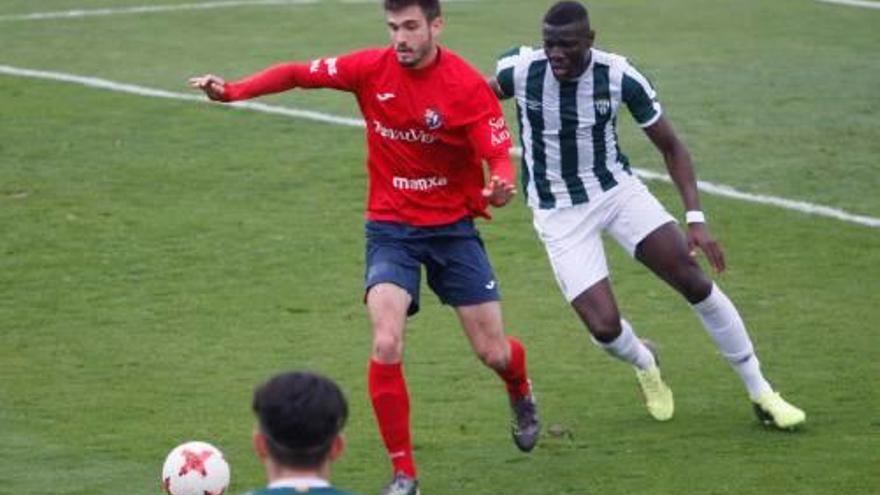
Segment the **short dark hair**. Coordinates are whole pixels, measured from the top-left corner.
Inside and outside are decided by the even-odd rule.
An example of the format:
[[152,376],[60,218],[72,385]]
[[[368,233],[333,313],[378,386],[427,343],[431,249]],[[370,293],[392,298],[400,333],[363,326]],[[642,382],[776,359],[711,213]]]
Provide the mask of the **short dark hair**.
[[294,468],[316,468],[326,460],[334,440],[345,425],[348,415],[348,405],[342,392],[332,380],[313,372],[288,372],[274,376],[256,389],[254,393],[252,407],[258,419],[260,430],[266,438],[270,456],[281,465]]
[[589,16],[586,8],[580,2],[572,1],[560,1],[553,5],[547,12],[544,17],[544,23],[549,25],[558,27],[580,22],[586,22],[589,26]]
[[394,12],[413,6],[418,6],[422,11],[429,22],[441,16],[441,9],[439,0],[384,0],[384,9],[387,11]]

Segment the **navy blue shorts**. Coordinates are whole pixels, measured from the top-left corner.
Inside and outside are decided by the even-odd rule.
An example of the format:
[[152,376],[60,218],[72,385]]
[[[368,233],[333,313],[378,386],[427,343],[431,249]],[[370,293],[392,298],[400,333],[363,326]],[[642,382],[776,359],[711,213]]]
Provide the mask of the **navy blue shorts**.
[[405,289],[413,298],[408,311],[409,316],[419,311],[419,292],[421,277],[421,265],[425,266],[428,285],[443,303],[454,307],[479,304],[500,299],[497,282],[482,241],[472,219],[468,218],[449,225],[433,227],[414,227],[399,223],[370,221],[366,222],[366,254],[365,291],[380,283],[391,283]]

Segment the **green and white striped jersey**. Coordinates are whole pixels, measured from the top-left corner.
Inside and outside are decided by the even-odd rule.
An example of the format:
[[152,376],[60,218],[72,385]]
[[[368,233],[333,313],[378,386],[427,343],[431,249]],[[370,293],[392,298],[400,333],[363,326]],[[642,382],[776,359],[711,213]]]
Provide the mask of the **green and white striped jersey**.
[[559,81],[553,76],[544,50],[520,47],[507,52],[498,59],[496,75],[500,88],[506,97],[515,97],[523,154],[522,182],[531,208],[552,209],[584,203],[624,181],[632,179],[628,158],[620,151],[617,134],[617,116],[623,102],[641,127],[650,126],[660,118],[662,111],[655,91],[647,79],[621,56],[593,49],[589,68],[575,81]]

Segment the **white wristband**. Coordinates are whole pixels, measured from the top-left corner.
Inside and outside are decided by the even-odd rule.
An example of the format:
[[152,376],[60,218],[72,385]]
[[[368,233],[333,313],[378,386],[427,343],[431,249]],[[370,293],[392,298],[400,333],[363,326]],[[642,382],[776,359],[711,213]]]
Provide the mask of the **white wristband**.
[[687,224],[702,223],[706,223],[706,217],[702,211],[687,211],[685,217]]

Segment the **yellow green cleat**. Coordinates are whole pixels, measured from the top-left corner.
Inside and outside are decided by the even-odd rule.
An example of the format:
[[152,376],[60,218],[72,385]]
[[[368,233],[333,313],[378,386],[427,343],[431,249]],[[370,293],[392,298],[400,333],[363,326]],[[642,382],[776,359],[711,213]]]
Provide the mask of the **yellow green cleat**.
[[778,392],[768,391],[753,400],[753,407],[756,414],[760,421],[766,425],[775,427],[781,429],[792,429],[804,423],[806,419],[805,412],[784,400]]
[[651,416],[658,421],[668,421],[673,417],[674,409],[674,403],[672,391],[665,383],[662,378],[659,367],[659,362],[655,345],[649,341],[643,339],[643,342],[648,348],[654,356],[657,364],[644,370],[636,369],[636,375],[645,400],[646,406]]

